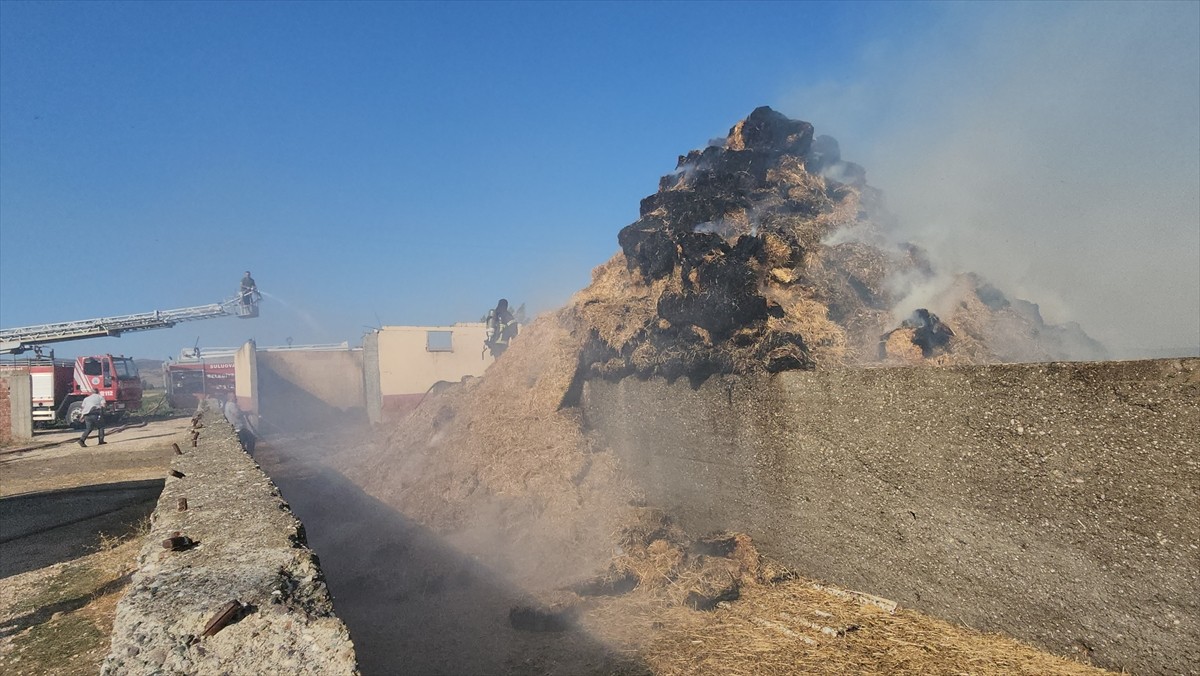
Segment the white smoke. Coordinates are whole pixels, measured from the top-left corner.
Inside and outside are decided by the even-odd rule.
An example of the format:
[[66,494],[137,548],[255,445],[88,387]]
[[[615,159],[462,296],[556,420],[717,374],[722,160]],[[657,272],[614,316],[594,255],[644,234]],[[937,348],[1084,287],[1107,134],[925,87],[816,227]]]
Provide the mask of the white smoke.
[[[1038,302],[1048,322],[1076,321],[1120,356],[1144,355],[1155,348],[1200,348],[1200,3],[974,3],[941,6],[945,17],[905,42],[872,55],[866,74],[856,82],[815,84],[782,107],[788,115],[813,122],[819,132],[840,138],[844,155],[862,161],[871,184],[886,190],[891,209],[899,215],[904,236],[928,250],[938,271],[976,271],[1008,295]],[[934,282],[912,289],[912,298],[933,293]]]

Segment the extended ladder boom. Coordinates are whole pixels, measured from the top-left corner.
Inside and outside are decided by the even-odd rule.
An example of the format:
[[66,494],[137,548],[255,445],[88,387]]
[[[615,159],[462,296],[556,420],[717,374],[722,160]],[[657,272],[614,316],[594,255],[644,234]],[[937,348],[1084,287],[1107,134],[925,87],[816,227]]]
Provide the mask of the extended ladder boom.
[[207,319],[225,316],[236,316],[246,318],[258,316],[257,298],[251,298],[245,304],[239,296],[222,302],[185,308],[103,318],[40,325],[10,329],[0,329],[0,353],[19,354],[37,345],[58,342],[108,336],[117,336],[129,332],[172,327],[179,322]]

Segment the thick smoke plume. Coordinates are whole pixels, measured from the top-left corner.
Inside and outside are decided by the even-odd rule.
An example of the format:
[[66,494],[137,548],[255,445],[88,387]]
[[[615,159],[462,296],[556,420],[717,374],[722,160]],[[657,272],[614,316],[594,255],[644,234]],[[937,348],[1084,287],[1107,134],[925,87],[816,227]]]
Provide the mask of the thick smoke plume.
[[[872,184],[884,190],[904,236],[926,248],[939,272],[974,271],[1015,297],[1036,299],[1049,322],[1077,321],[1119,358],[1200,351],[1200,3],[976,3],[941,6],[945,13],[924,36],[911,36],[900,45],[876,45],[863,62],[867,75],[854,81],[824,83],[789,97],[783,108],[842,140],[843,149],[869,168]],[[935,284],[915,290],[933,292]]]

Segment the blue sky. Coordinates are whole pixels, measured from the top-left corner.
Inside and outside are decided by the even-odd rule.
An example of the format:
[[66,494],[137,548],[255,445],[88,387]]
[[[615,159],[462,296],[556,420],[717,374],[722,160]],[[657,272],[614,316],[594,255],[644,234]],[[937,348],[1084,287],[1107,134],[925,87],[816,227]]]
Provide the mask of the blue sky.
[[[264,344],[358,341],[366,327],[381,324],[436,324],[475,320],[501,296],[539,311],[561,306],[617,248],[616,236],[681,153],[702,146],[759,105],[772,105],[839,138],[845,155],[866,165],[868,178],[920,218],[911,231],[936,243],[949,237],[955,266],[995,258],[994,242],[971,254],[970,224],[998,217],[955,205],[956,221],[929,231],[943,199],[913,199],[932,175],[964,175],[952,163],[975,157],[971,121],[1028,68],[1052,71],[1041,86],[1078,82],[1084,70],[1047,68],[1036,55],[1065,41],[1043,27],[1058,26],[1080,37],[1077,54],[1099,49],[1138,6],[795,3],[30,3],[0,2],[0,326],[9,327],[205,304],[232,294],[243,270],[250,269],[269,298],[258,320],[217,319],[138,334],[57,346],[60,354],[108,351],[161,359],[191,345],[228,346],[252,337]],[[1195,30],[1185,28],[1198,3],[1157,5],[1135,34],[1166,44],[1169,80],[1161,85],[1180,99],[1150,114],[1183,165],[1167,229],[1146,245],[1181,270],[1172,280],[1147,279],[1174,307],[1200,300],[1189,266],[1200,269],[1200,222],[1194,222],[1197,185],[1188,186],[1200,145],[1191,113],[1200,110]],[[1044,307],[1054,320],[1075,319],[1107,342],[1174,345],[1200,343],[1200,320],[1190,312],[1135,336],[1105,321],[1108,298],[1086,297],[1090,272],[1040,279],[1035,273],[1063,257],[1055,248],[1012,273],[992,273]],[[1105,75],[1073,98],[1070,110],[1090,111],[1113,77],[1140,78],[1137,71]],[[1056,105],[1025,105],[1021,114],[1047,123],[1030,131],[1057,140]],[[939,141],[966,128],[953,144],[908,146],[926,134]],[[1007,150],[1010,169],[1042,153]],[[1067,246],[1079,230],[1064,227],[1052,247]],[[1162,54],[1145,67],[1163,69]]]

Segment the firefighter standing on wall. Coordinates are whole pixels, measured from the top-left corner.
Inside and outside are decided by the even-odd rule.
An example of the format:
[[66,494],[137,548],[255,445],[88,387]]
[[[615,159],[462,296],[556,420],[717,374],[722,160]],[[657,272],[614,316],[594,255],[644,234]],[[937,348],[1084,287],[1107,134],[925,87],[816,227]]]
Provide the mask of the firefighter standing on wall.
[[496,307],[488,312],[486,321],[488,326],[485,344],[495,358],[499,358],[508,347],[511,340],[518,332],[518,324],[513,315],[508,308],[508,300],[500,299]]

